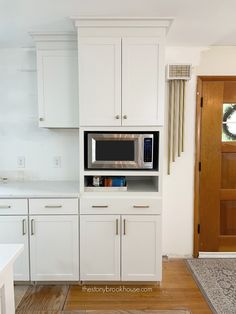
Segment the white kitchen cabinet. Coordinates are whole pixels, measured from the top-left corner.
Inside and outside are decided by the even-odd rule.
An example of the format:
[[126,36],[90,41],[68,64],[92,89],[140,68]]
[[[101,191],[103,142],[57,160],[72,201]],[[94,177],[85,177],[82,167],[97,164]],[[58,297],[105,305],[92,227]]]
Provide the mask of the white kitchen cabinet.
[[142,216],[134,215],[124,215],[122,218],[122,248],[121,252],[122,264],[122,271],[121,276],[123,281],[161,281],[161,226],[160,216],[150,216],[146,215]]
[[28,216],[17,216],[11,215],[13,216],[0,216],[0,243],[7,244],[13,243],[14,244],[24,244],[24,249],[14,264],[14,279],[20,281],[29,281],[29,258],[28,235]]
[[77,66],[78,62],[76,50],[37,50],[37,67],[38,89],[39,120],[39,127],[66,128],[79,127],[78,89],[78,75]]
[[138,126],[157,125],[160,123],[159,118],[159,108],[161,108],[161,99],[159,99],[159,95],[160,77],[159,73],[161,68],[159,52],[160,46],[160,40],[157,38],[122,38],[122,126]]
[[80,280],[120,280],[120,215],[81,215],[80,220]]
[[39,216],[30,216],[30,245],[31,267],[31,280],[36,281],[62,281],[66,280],[73,281],[79,280],[79,261],[78,246],[79,248],[78,239],[78,216],[74,215],[47,215]]
[[80,262],[81,280],[102,280],[153,281],[161,281],[161,241],[160,216],[144,215],[81,215],[80,226],[80,250],[81,258]]
[[80,119],[80,125],[84,126],[88,125],[99,126],[115,125],[116,126],[121,124],[121,38],[104,38],[80,37],[78,41],[79,79],[79,97]]
[[151,37],[145,38],[136,37],[132,38],[127,37],[125,38],[82,37],[78,39],[79,41],[78,49],[79,71],[79,94],[80,126],[148,126],[162,124],[163,113],[161,107],[163,104],[161,86],[161,82],[162,66],[160,60],[160,39]]

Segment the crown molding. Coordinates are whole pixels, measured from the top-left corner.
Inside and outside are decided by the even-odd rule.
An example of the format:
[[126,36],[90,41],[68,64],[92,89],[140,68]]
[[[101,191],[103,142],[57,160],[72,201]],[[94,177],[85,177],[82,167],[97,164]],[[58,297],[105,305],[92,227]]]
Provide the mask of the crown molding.
[[75,27],[80,28],[87,27],[136,27],[134,28],[142,27],[161,28],[165,28],[167,32],[168,31],[174,19],[173,17],[105,17],[87,16],[89,17],[83,16],[72,16],[70,17],[74,22]]

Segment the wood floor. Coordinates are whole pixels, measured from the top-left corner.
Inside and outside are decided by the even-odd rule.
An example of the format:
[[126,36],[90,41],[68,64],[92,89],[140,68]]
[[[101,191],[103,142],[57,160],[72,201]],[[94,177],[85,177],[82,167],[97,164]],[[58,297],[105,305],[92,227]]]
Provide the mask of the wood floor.
[[[83,310],[108,310],[112,309],[117,310],[158,310],[185,309],[190,311],[194,314],[208,314],[212,313],[200,291],[191,276],[184,261],[174,259],[163,262],[163,280],[161,285],[128,284],[103,285],[93,284],[73,285],[69,286],[63,285],[55,285],[45,286],[36,285],[29,288],[19,305],[16,312],[18,314],[51,314],[62,313],[66,314],[71,312],[84,313]],[[139,288],[146,291],[137,291]]]

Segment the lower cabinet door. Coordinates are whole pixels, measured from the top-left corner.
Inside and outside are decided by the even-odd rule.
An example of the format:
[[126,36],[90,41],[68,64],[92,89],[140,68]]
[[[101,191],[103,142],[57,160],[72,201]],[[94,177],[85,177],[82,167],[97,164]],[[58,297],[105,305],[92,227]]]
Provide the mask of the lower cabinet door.
[[121,278],[125,281],[160,281],[162,272],[161,263],[161,232],[160,227],[161,225],[160,216],[142,215],[122,215],[122,248],[121,252],[122,260],[122,267],[121,265],[122,273]]
[[78,231],[78,215],[46,216],[30,216],[29,226],[30,224],[30,246],[31,268],[31,281],[47,281],[51,280],[56,281],[62,281],[66,280],[71,281],[75,281],[79,280],[79,254]]
[[28,236],[28,220],[27,216],[0,216],[0,243],[18,243],[24,245],[24,250],[14,263],[14,280],[23,281],[29,281],[29,259]]
[[120,215],[80,215],[80,280],[120,280]]

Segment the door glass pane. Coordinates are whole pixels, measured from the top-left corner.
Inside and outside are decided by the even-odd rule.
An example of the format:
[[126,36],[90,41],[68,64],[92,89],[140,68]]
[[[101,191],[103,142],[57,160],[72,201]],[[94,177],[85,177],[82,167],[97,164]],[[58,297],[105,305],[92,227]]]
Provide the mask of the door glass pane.
[[235,141],[236,139],[236,104],[232,104],[226,103],[224,104],[223,105],[223,112],[222,131],[222,140],[223,142],[230,141]]

